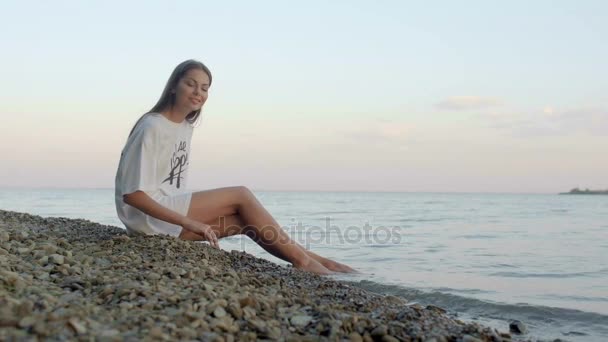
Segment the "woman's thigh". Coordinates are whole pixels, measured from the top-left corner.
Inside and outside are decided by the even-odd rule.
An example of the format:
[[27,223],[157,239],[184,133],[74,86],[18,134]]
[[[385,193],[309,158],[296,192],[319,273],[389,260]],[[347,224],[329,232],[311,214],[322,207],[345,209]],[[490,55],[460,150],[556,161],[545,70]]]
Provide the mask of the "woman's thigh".
[[210,222],[219,218],[237,214],[239,206],[244,202],[250,192],[246,187],[238,186],[233,187],[227,187],[202,191],[193,192],[187,216],[197,221],[205,223]]
[[[244,230],[244,224],[239,215],[235,214],[237,215],[221,216],[209,221],[204,221],[202,222],[209,225],[216,235],[218,239],[226,237],[235,235],[242,234]],[[187,240],[192,240],[199,241],[204,239],[203,237],[195,233],[183,229],[179,236],[180,239]]]

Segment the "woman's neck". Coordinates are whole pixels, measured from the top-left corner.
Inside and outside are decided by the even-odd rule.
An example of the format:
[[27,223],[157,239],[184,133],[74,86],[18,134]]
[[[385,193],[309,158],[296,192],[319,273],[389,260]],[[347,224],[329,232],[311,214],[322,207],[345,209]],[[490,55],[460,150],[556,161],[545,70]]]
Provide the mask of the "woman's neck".
[[163,109],[165,110],[160,111],[160,114],[164,115],[167,119],[173,122],[180,123],[184,121],[186,117],[190,112],[187,110],[181,110],[178,108],[172,107],[174,108]]

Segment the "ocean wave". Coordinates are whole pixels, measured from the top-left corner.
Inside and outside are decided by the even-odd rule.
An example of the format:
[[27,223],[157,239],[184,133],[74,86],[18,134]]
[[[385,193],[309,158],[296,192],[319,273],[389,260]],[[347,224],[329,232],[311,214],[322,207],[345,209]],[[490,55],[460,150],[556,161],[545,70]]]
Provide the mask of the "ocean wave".
[[568,296],[551,294],[547,294],[543,295],[538,295],[538,297],[547,299],[568,300],[576,301],[595,302],[608,302],[608,297],[598,297],[580,296],[572,295]]
[[484,294],[484,290],[472,289],[459,290],[447,287],[426,291],[420,289],[408,288],[396,285],[382,284],[367,280],[362,280],[355,282],[348,282],[353,285],[375,293],[398,296],[425,305],[432,304],[446,309],[449,314],[456,315],[462,314],[473,319],[481,317],[503,322],[502,326],[508,331],[508,322],[512,320],[519,320],[525,323],[530,329],[532,334],[540,335],[546,337],[553,337],[567,336],[571,338],[576,336],[599,337],[603,340],[608,340],[608,315],[572,309],[524,304],[513,304],[487,301],[454,294],[447,292],[459,292],[465,294]]
[[469,294],[486,294],[495,293],[495,291],[484,290],[480,289],[458,289],[446,287],[440,287],[433,289],[436,291],[448,293],[454,292],[458,293]]
[[398,222],[438,222],[447,220],[449,218],[402,218],[404,219],[399,219]]
[[473,234],[469,235],[459,235],[454,237],[456,238],[475,239],[490,239],[499,238],[499,236],[497,235],[479,234]]
[[[351,211],[319,211],[317,212],[312,212],[309,214],[318,215],[324,215],[341,214],[352,214],[355,212]],[[357,211],[357,213],[361,213],[361,211]]]
[[557,279],[580,277],[593,277],[601,275],[603,273],[603,269],[598,271],[581,272],[563,273],[537,273],[515,272],[509,272],[505,271],[490,273],[489,276],[493,276],[515,278],[559,278]]
[[491,268],[519,268],[519,266],[508,264],[502,263],[498,263],[500,264],[495,264],[488,266]]

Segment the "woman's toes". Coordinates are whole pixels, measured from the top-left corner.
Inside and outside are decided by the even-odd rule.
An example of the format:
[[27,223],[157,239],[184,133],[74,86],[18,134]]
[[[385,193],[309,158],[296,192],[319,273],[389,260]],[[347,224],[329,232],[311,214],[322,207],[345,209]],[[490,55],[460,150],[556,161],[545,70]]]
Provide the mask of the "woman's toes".
[[294,264],[294,267],[306,271],[321,275],[328,275],[334,273],[329,269],[325,266],[315,260],[311,258],[304,263],[298,264]]
[[357,272],[349,266],[327,259],[326,260],[323,264],[326,268],[332,271],[337,272],[346,273],[350,273]]

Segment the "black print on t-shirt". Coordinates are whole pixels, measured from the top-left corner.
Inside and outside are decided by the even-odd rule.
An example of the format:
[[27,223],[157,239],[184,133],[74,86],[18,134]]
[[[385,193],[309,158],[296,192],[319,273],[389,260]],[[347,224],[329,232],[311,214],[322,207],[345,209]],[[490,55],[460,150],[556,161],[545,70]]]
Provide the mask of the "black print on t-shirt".
[[168,177],[164,179],[162,183],[168,182],[172,186],[175,181],[175,185],[179,190],[181,183],[181,179],[183,178],[182,173],[186,171],[186,167],[188,163],[188,155],[186,151],[186,146],[187,146],[185,141],[181,141],[178,145],[175,146],[175,150],[172,157],[170,161],[171,165],[170,166],[171,168]]

